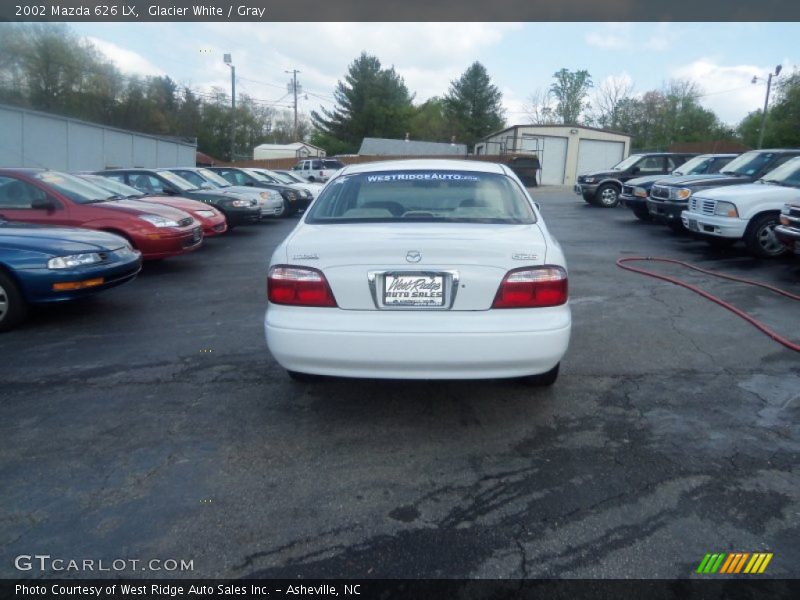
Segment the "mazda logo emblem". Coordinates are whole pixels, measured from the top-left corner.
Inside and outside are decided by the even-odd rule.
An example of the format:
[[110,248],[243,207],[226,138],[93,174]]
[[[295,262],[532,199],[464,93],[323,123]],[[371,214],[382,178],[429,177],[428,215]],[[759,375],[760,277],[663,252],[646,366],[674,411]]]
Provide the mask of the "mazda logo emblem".
[[413,251],[408,251],[406,258],[407,262],[412,263],[419,263],[422,257],[420,252],[419,251],[415,251],[411,250]]

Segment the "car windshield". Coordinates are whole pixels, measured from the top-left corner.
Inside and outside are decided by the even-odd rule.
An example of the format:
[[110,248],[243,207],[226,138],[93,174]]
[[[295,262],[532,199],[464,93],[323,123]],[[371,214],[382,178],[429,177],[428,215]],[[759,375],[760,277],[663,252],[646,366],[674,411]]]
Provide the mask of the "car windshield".
[[441,171],[429,170],[369,172],[338,177],[327,186],[310,210],[306,222],[319,224],[377,222],[459,222],[517,224],[535,222],[535,215],[528,200],[514,181],[505,175],[492,173],[465,171]]
[[800,187],[800,157],[791,160],[764,175],[762,179],[763,182],[793,187]]
[[208,181],[198,173],[194,171],[184,170],[180,170],[170,171],[176,174],[198,188],[211,189],[216,189],[220,187],[214,182]]
[[258,170],[254,170],[254,174],[260,177],[262,181],[265,181],[271,183],[280,183],[279,179],[272,172],[260,169]]
[[268,183],[275,183],[271,179],[261,173],[257,171],[252,170],[248,170],[244,172],[249,175],[258,181]]
[[198,190],[198,186],[195,185],[183,178],[170,171],[163,170],[165,171],[158,171],[158,174],[168,181],[170,183],[181,191],[185,192],[188,191],[194,191]]
[[64,173],[52,171],[45,171],[35,174],[36,178],[56,190],[60,193],[76,203],[85,204],[107,201],[116,195],[103,188],[78,177]]
[[697,156],[697,157],[692,158],[673,171],[673,175],[693,175],[706,173],[709,165],[714,159],[710,157]]
[[755,174],[767,164],[776,154],[772,152],[761,152],[755,151],[743,154],[730,162],[721,172],[723,174],[737,176],[751,176]]
[[143,192],[137,189],[122,183],[116,180],[98,175],[90,175],[80,175],[79,177],[102,188],[107,190],[116,196],[124,198],[139,198],[145,196]]
[[230,187],[231,185],[229,181],[228,181],[217,173],[209,169],[202,168],[198,170],[198,171],[203,178],[221,188]]
[[282,172],[273,172],[275,177],[282,183],[286,184],[303,183],[301,179]]
[[632,155],[630,156],[611,168],[611,170],[619,171],[628,169],[641,159],[643,157],[640,155]]

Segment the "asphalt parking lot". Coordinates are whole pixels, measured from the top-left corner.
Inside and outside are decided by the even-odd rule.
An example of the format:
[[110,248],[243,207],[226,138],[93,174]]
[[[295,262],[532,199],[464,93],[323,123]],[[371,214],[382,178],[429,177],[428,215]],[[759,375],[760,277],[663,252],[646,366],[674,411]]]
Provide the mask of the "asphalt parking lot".
[[[549,227],[564,246],[570,268],[573,338],[558,381],[552,389],[530,389],[511,382],[419,382],[331,380],[313,384],[295,384],[268,355],[263,336],[266,264],[272,249],[293,226],[295,218],[236,229],[193,254],[146,266],[137,281],[84,302],[38,310],[23,327],[0,337],[0,440],[0,577],[18,577],[14,556],[39,553],[67,559],[164,558],[192,560],[195,571],[168,575],[194,577],[690,577],[706,552],[774,552],[767,575],[800,578],[800,425],[800,358],[723,309],[681,288],[621,270],[613,262],[620,256],[649,255],[677,258],[800,292],[800,260],[758,261],[741,249],[711,251],[704,243],[634,219],[627,209],[593,209],[568,190],[535,190]],[[651,267],[702,285],[798,341],[798,304],[773,294],[669,267]]]

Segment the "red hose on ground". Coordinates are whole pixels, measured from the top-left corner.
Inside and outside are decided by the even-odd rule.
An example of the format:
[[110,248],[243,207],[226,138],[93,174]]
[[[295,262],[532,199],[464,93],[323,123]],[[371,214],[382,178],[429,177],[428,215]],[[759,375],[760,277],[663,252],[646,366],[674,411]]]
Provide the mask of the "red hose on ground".
[[626,270],[666,281],[690,290],[734,313],[780,344],[793,351],[800,352],[800,344],[791,341],[775,332],[762,323],[740,309],[694,285],[682,281],[676,278],[624,264],[628,262],[641,261],[659,262],[675,264],[712,276],[760,287],[794,300],[800,301],[800,296],[764,283],[724,274],[704,269],[686,262],[674,259],[655,257],[622,257],[615,262],[617,266]]

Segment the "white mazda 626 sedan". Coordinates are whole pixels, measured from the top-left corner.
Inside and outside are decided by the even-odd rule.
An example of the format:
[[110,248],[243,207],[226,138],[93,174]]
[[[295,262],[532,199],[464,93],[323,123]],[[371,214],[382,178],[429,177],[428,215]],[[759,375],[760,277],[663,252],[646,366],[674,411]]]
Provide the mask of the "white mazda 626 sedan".
[[266,343],[276,360],[296,379],[309,379],[311,375],[375,378],[426,379],[526,378],[529,382],[548,386],[556,380],[560,361],[568,348],[571,326],[566,265],[561,248],[548,231],[534,203],[516,176],[505,166],[474,161],[410,160],[349,166],[337,172],[288,237],[276,248],[270,263],[267,285],[269,303],[265,318]]

